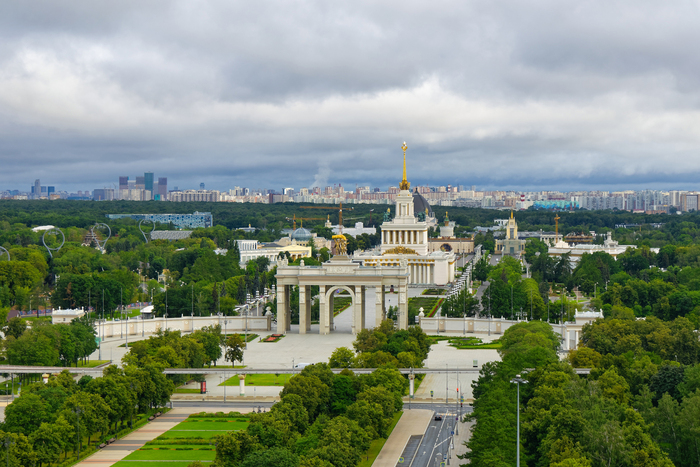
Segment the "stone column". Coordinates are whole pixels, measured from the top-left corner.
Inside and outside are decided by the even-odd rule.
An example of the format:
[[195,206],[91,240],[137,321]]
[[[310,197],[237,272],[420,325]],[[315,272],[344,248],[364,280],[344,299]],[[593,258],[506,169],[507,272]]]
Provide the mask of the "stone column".
[[361,286],[361,297],[362,301],[361,316],[361,326],[360,330],[365,328],[366,326],[365,313],[366,307],[365,309],[366,297],[366,286]]
[[407,285],[406,283],[400,284],[398,290],[399,294],[399,306],[398,304],[399,312],[399,329],[406,330],[408,326],[408,314]]
[[412,399],[414,398],[414,384],[415,376],[414,374],[410,374],[408,375],[409,381],[409,398]]
[[284,334],[286,329],[286,311],[285,313],[286,306],[287,290],[287,286],[285,285],[278,284],[277,303],[277,333]]
[[353,334],[359,333],[362,328],[362,317],[364,304],[362,290],[362,286],[355,286],[354,291],[354,301],[353,324]]
[[383,285],[381,286],[375,286],[375,326],[379,327],[384,318],[384,289]]
[[307,330],[307,312],[306,314],[307,306],[307,296],[306,292],[307,288],[306,286],[300,286],[299,289],[299,334],[306,334]]
[[329,330],[332,331],[334,330],[335,304],[335,288],[334,288],[329,297],[328,301],[329,315],[328,313],[329,323]]
[[290,307],[291,301],[290,297],[291,293],[291,286],[285,286],[285,305],[284,309],[285,313],[285,322],[286,326],[285,329],[285,333],[291,329],[291,309]]
[[311,315],[312,301],[313,297],[311,295],[311,286],[305,286],[306,304],[305,314],[306,318],[306,333],[310,332],[311,324]]
[[322,285],[319,288],[319,310],[320,314],[319,319],[319,334],[329,334],[329,315],[328,304],[326,298],[326,286]]
[[245,374],[239,374],[238,376],[239,380],[240,390],[240,396],[245,396]]

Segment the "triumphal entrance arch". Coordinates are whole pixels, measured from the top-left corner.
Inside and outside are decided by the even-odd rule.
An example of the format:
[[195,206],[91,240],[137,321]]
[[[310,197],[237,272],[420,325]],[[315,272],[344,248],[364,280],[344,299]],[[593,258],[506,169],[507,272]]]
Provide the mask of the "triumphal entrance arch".
[[311,286],[319,286],[320,317],[319,334],[329,334],[333,328],[333,302],[335,293],[339,288],[349,293],[352,300],[352,333],[356,334],[365,328],[365,293],[368,287],[375,287],[375,326],[379,325],[386,315],[385,298],[385,288],[391,286],[398,289],[399,307],[399,329],[408,329],[408,291],[409,273],[407,260],[401,260],[392,265],[368,267],[352,262],[347,255],[336,255],[331,260],[317,266],[291,266],[284,260],[279,262],[276,276],[277,282],[277,333],[285,333],[291,329],[290,293],[293,287],[299,287],[299,334],[307,334],[311,328]]

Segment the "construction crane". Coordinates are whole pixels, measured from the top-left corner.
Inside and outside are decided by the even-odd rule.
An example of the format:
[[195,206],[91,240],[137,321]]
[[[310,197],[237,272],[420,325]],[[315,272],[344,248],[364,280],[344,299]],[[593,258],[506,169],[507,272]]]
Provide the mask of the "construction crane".
[[[339,229],[340,235],[342,235],[343,223],[343,219],[342,215],[343,211],[343,207],[342,203],[339,203],[339,207],[314,206],[302,206],[301,209],[314,209],[335,210],[339,210]],[[352,210],[355,208],[351,207],[350,208],[346,208],[346,210]]]
[[326,220],[323,218],[301,218],[303,217],[298,218],[297,219],[295,213],[292,218],[286,217],[287,222],[288,221],[293,221],[293,230],[296,230],[296,221],[299,220],[302,227],[303,227],[303,220]]
[[555,221],[555,244],[558,240],[558,223],[560,219],[560,218],[557,213],[554,219]]

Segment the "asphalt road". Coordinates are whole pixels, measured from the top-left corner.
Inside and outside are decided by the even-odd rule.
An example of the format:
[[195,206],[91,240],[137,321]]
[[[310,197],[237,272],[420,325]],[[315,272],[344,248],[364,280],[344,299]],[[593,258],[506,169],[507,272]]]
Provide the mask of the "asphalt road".
[[[457,429],[456,425],[460,424],[458,420],[460,417],[460,408],[454,404],[447,406],[444,404],[437,405],[425,404],[413,404],[417,408],[434,410],[434,418],[437,414],[443,419],[439,420],[432,420],[420,444],[410,467],[440,467],[441,462],[446,462],[447,457],[451,457],[450,461],[450,465],[459,465],[459,461],[450,451],[454,448],[453,441],[453,435]],[[465,405],[461,410],[462,415],[471,412],[471,407]],[[405,404],[404,409],[407,408]]]

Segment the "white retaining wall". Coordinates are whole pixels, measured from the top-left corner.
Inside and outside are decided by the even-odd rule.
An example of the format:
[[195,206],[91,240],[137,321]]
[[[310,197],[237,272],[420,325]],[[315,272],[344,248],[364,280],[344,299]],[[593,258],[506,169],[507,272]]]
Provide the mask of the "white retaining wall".
[[248,331],[265,332],[272,330],[272,318],[264,316],[260,317],[230,316],[223,317],[215,316],[199,317],[183,316],[178,318],[174,318],[132,319],[121,321],[96,322],[95,326],[99,337],[109,338],[114,337],[120,337],[126,333],[130,336],[155,333],[161,330],[169,329],[173,331],[190,332],[201,329],[206,326],[221,325],[222,331],[231,332],[243,332],[247,329]]

